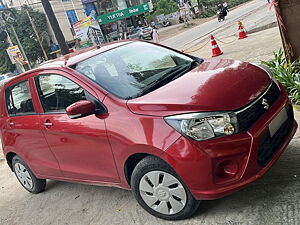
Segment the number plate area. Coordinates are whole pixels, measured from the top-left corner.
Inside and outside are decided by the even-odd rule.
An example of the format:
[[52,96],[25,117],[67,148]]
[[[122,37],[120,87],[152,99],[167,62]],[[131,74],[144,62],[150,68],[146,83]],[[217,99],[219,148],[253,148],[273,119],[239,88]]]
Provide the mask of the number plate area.
[[285,121],[289,118],[288,117],[287,113],[286,108],[283,108],[277,116],[273,119],[269,125],[270,138],[271,137],[275,136],[274,135]]

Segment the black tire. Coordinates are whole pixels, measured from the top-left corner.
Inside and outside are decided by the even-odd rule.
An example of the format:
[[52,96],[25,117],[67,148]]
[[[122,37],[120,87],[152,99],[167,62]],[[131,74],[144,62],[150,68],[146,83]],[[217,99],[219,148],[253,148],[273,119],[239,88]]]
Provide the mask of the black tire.
[[[193,215],[196,211],[201,201],[195,199],[180,178],[172,168],[166,163],[162,160],[156,157],[152,156],[147,156],[140,161],[134,169],[131,178],[131,186],[133,194],[140,205],[148,212],[153,215],[162,219],[169,220],[180,220],[185,219]],[[186,195],[185,204],[182,209],[178,212],[174,214],[168,214],[161,213],[155,210],[149,206],[147,204],[143,199],[140,192],[140,183],[145,174],[149,174],[149,172],[158,172],[167,173],[168,177],[170,175],[177,179],[181,184],[181,189],[184,188]],[[169,193],[167,196],[168,199],[166,204],[168,208],[169,213],[172,207],[170,203],[170,199],[173,195]],[[158,200],[158,201],[152,205],[156,208],[155,204],[159,205],[162,200]],[[177,196],[173,196],[173,198]]]
[[[21,185],[28,191],[32,193],[39,193],[45,190],[46,184],[46,179],[38,179],[33,173],[27,165],[20,157],[16,155],[16,156],[13,157],[12,162],[12,167],[17,178]],[[25,173],[27,170],[28,174],[27,177],[32,181],[32,185],[27,181],[21,180],[23,179],[18,176],[18,170],[19,172],[21,167]]]

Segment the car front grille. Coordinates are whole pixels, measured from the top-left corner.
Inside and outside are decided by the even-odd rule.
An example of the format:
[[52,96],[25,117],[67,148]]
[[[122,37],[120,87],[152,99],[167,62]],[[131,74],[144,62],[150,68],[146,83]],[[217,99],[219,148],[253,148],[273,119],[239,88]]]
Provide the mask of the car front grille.
[[272,81],[272,82],[267,91],[260,96],[252,103],[247,107],[241,111],[237,112],[237,116],[239,127],[239,132],[244,132],[248,130],[251,126],[255,124],[255,122],[267,111],[262,103],[263,99],[268,103],[269,107],[271,107],[275,102],[278,98],[280,94],[280,91],[276,83]]
[[257,161],[259,165],[259,166],[263,167],[270,161],[272,157],[277,151],[283,143],[288,135],[289,135],[292,129],[293,125],[294,116],[293,115],[293,109],[291,105],[287,106],[289,107],[286,107],[288,118],[278,130],[274,135],[275,136],[271,137],[268,129],[260,138],[260,140],[258,150],[258,154]]

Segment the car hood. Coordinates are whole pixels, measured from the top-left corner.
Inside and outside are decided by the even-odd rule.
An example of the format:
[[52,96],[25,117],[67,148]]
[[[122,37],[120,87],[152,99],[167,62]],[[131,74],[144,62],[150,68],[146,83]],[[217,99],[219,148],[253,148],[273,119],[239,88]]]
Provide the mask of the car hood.
[[228,111],[240,109],[248,104],[260,95],[269,86],[271,81],[269,75],[262,69],[252,64],[233,60],[215,59],[210,59],[205,61],[196,68],[175,80],[145,95],[135,99],[127,100],[128,107],[133,113],[140,114],[158,116],[164,116],[182,113],[208,111]]

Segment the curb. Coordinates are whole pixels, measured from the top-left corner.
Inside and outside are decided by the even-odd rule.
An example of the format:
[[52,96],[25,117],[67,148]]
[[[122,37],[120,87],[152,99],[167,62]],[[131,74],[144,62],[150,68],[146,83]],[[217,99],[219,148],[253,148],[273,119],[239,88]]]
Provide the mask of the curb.
[[258,27],[252,29],[247,31],[247,34],[250,34],[262,31],[268,29],[275,27],[279,26],[278,25],[278,24],[277,22],[274,22]]

